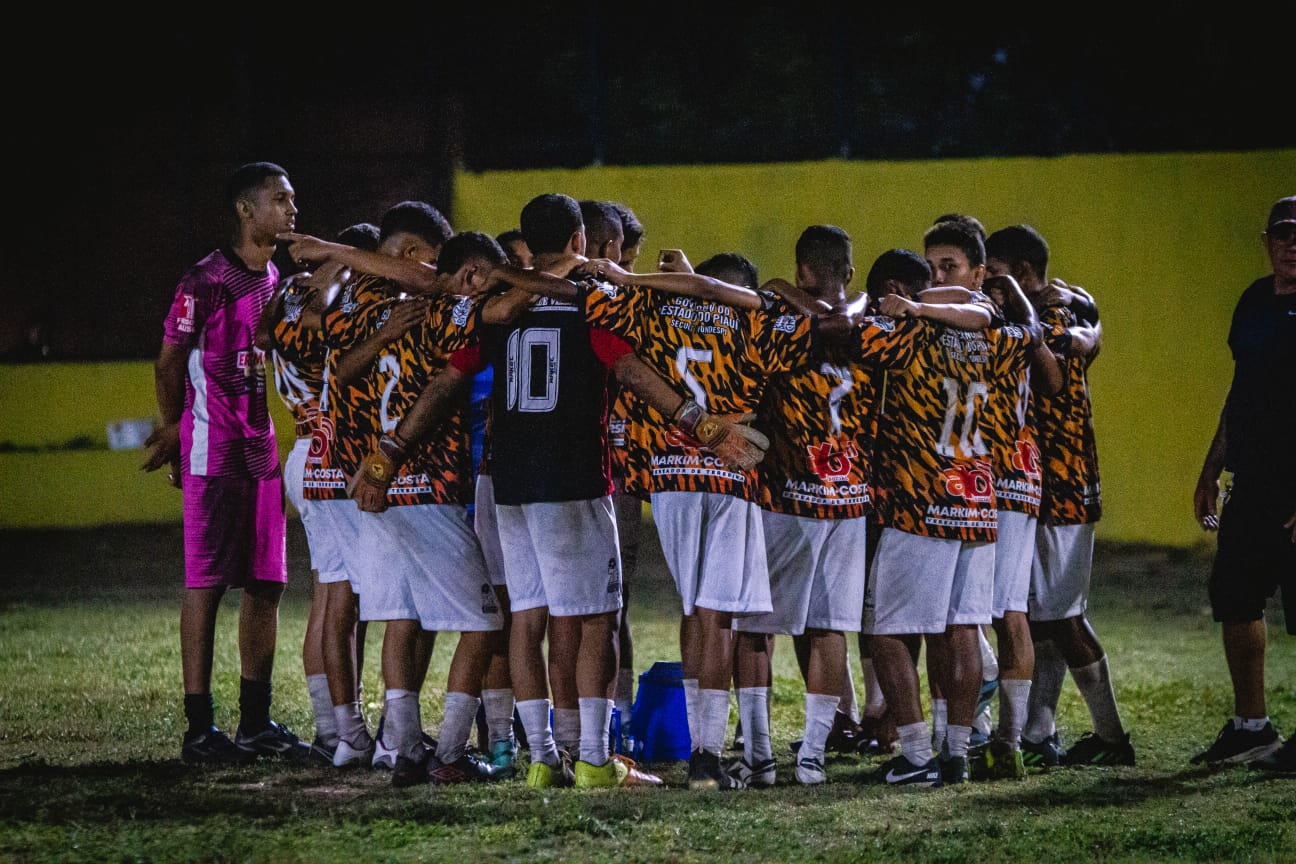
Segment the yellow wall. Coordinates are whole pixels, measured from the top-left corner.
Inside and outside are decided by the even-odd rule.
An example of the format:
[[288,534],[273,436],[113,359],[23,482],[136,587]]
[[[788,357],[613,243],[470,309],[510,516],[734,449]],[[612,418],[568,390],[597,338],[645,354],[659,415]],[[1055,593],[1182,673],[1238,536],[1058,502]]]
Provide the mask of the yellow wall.
[[[1232,306],[1246,285],[1269,271],[1259,237],[1268,208],[1277,197],[1296,193],[1296,149],[1247,153],[1173,154],[894,163],[844,162],[742,166],[615,168],[462,174],[456,179],[455,228],[497,232],[515,226],[523,203],[543,191],[618,200],[632,207],[648,229],[641,269],[653,265],[659,247],[682,247],[695,263],[720,250],[739,250],[756,262],[763,278],[792,276],[794,242],[806,224],[835,223],[852,234],[859,281],[879,252],[898,246],[917,248],[932,218],[946,212],[970,212],[992,229],[1023,222],[1036,226],[1052,244],[1052,274],[1092,290],[1099,298],[1105,329],[1104,350],[1090,372],[1106,508],[1098,537],[1192,546],[1202,538],[1191,517],[1191,491],[1227,388],[1231,366],[1225,341]],[[0,452],[0,527],[178,520],[179,496],[160,475],[139,472],[140,451]],[[86,435],[103,446],[109,421],[156,414],[150,362],[0,367],[0,443],[37,447]],[[291,448],[293,427],[277,397],[271,399],[282,455]]]
[[829,162],[735,166],[610,168],[462,174],[456,181],[454,227],[497,232],[515,226],[522,206],[534,195],[547,192],[622,201],[636,212],[648,232],[639,270],[653,267],[659,247],[681,247],[695,263],[716,252],[735,249],[756,261],[762,278],[793,276],[793,245],[805,225],[836,223],[852,235],[859,282],[878,253],[899,246],[920,250],[922,232],[940,213],[963,212],[978,216],[989,230],[1024,222],[1041,230],[1052,247],[1051,274],[1091,290],[1099,299],[1104,325],[1104,347],[1090,374],[1106,512],[1097,532],[1101,538],[1190,545],[1202,540],[1191,514],[1191,492],[1226,391],[1231,367],[1225,339],[1232,307],[1244,287],[1270,270],[1259,238],[1269,206],[1279,197],[1296,193],[1296,149],[1247,153],[1086,156],[922,162]]

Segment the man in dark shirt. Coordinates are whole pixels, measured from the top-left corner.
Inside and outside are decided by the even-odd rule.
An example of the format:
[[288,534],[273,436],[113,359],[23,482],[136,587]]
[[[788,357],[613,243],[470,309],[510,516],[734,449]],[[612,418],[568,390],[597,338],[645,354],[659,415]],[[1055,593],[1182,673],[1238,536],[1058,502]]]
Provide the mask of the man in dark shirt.
[[[1223,624],[1223,642],[1234,694],[1235,717],[1225,723],[1215,742],[1191,761],[1213,765],[1248,762],[1255,768],[1296,774],[1296,735],[1285,743],[1268,718],[1264,693],[1265,603],[1281,586],[1287,632],[1296,636],[1296,453],[1291,446],[1296,429],[1296,388],[1290,378],[1296,370],[1296,196],[1288,196],[1273,204],[1263,237],[1273,273],[1253,283],[1241,296],[1233,316],[1228,341],[1234,361],[1234,373],[1226,402],[1196,486],[1194,500],[1196,517],[1205,530],[1220,532],[1209,588],[1214,620]],[[1221,471],[1232,472],[1221,517],[1215,513]]]

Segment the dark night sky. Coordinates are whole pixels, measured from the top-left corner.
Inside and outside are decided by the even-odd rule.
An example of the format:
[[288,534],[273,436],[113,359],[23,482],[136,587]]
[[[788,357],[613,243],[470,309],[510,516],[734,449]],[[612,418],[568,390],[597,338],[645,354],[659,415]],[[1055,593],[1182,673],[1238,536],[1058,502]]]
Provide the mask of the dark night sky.
[[499,18],[376,10],[376,24],[336,23],[332,35],[319,28],[324,10],[303,8],[213,29],[201,16],[181,30],[161,21],[78,18],[73,33],[58,21],[11,34],[16,47],[3,56],[16,197],[3,247],[3,299],[12,311],[0,348],[9,355],[22,322],[36,315],[50,320],[57,354],[78,359],[153,356],[167,300],[181,271],[222,239],[214,210],[223,178],[238,162],[264,158],[284,163],[318,215],[308,231],[333,232],[380,202],[418,196],[447,207],[451,163],[477,170],[557,166],[782,161],[828,158],[917,159],[1074,153],[1268,149],[1296,143],[1289,28],[1205,21],[1018,24],[944,22],[889,28],[876,19],[826,14],[832,3],[796,6],[750,5],[717,27],[697,19],[696,5],[644,4],[629,12],[565,16],[526,11]]

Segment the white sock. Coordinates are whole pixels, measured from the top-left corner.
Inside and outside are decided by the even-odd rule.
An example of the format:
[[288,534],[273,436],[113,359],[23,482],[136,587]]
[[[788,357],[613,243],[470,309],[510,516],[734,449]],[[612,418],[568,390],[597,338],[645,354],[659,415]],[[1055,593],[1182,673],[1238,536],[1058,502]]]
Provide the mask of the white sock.
[[362,750],[367,748],[372,739],[368,731],[359,701],[342,705],[334,706],[332,710],[338,732],[339,739],[344,739],[355,749]]
[[316,736],[323,743],[329,746],[335,746],[338,741],[338,729],[333,713],[333,707],[326,674],[306,676],[308,691],[314,715]]
[[1260,732],[1271,722],[1268,716],[1256,719],[1243,718],[1235,715],[1234,720],[1234,728],[1250,732]]
[[449,764],[458,759],[465,751],[468,737],[475,724],[478,707],[480,701],[478,697],[463,692],[446,692],[443,718],[439,733],[436,756],[442,763]]
[[384,744],[395,749],[397,755],[417,760],[422,743],[421,739],[422,731],[418,692],[400,689],[388,689],[385,696],[384,721]]
[[633,694],[635,677],[633,669],[626,667],[622,667],[618,669],[614,693],[614,707],[620,712],[623,729],[627,729],[630,722],[633,705]]
[[725,737],[728,731],[730,707],[730,692],[726,690],[699,688],[697,699],[699,707],[699,739],[696,747],[718,755],[723,752]]
[[840,697],[825,694],[805,693],[805,726],[801,744],[798,753],[798,759],[810,758],[822,763],[825,757],[826,741],[834,723],[835,715],[839,709]]
[[574,757],[579,751],[581,740],[581,713],[579,708],[562,708],[554,707],[553,712],[553,718],[552,722],[553,736],[558,747],[565,750]]
[[486,716],[489,740],[492,744],[499,741],[513,742],[514,696],[512,688],[483,689],[481,697]]
[[553,767],[559,766],[560,762],[550,723],[551,702],[547,699],[536,699],[516,702],[516,708],[526,734],[532,761],[542,761]]
[[860,723],[860,709],[857,699],[855,684],[853,679],[852,668],[849,656],[847,654],[844,683],[837,710],[841,711],[849,716],[853,724]]
[[946,699],[932,699],[932,728],[933,732],[932,747],[934,752],[942,753],[947,735],[948,704]]
[[604,765],[610,757],[609,740],[609,729],[613,706],[612,700],[595,697],[583,697],[579,698],[578,720],[580,725],[579,742],[579,758],[586,763],[596,766]]
[[1065,681],[1067,669],[1066,662],[1053,640],[1041,640],[1034,643],[1035,653],[1034,671],[1028,702],[1029,707],[1027,722],[1023,730],[1023,739],[1039,744],[1056,732],[1055,715],[1060,694]]
[[930,728],[924,720],[916,723],[897,727],[897,732],[899,739],[902,753],[909,762],[917,766],[925,765],[932,760],[931,734]]
[[1013,679],[1002,679],[1000,683],[999,698],[1000,713],[999,732],[1000,737],[1011,745],[1013,749],[1019,749],[1022,735],[1029,709],[1029,698],[1032,684],[1031,680]]
[[1121,721],[1109,672],[1107,656],[1105,654],[1098,661],[1083,667],[1071,668],[1071,674],[1090,711],[1096,734],[1106,742],[1122,742],[1125,733]]
[[688,722],[691,745],[691,749],[697,749],[701,748],[700,715],[701,706],[699,702],[699,681],[695,678],[686,678],[682,681],[686,703],[686,713]]
[[999,677],[999,665],[992,646],[983,628],[978,627],[979,644],[982,662],[982,673],[983,681],[987,682],[992,681]]
[[950,757],[967,757],[968,747],[972,727],[957,725],[948,725],[945,741],[947,751]]
[[737,695],[739,714],[743,727],[745,739],[745,755],[750,765],[754,766],[773,757],[770,725],[769,702],[769,687],[764,687],[738,688]]
[[864,712],[865,716],[876,718],[882,716],[886,709],[885,699],[877,679],[871,658],[865,658],[862,663],[865,687],[865,699]]

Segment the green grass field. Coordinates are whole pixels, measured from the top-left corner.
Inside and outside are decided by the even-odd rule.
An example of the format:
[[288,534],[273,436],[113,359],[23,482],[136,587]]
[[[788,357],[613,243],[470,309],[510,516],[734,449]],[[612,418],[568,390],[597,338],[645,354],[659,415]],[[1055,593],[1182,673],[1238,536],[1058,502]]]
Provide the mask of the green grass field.
[[[830,757],[828,785],[803,789],[792,779],[790,757],[775,789],[709,796],[687,792],[683,762],[656,766],[669,788],[533,792],[519,780],[483,787],[392,789],[386,775],[262,762],[246,768],[194,769],[177,760],[183,725],[177,628],[181,573],[179,525],[50,532],[0,532],[0,845],[1,861],[605,861],[1162,861],[1296,861],[1296,778],[1267,777],[1243,767],[1212,771],[1187,764],[1233,710],[1218,632],[1204,605],[1208,553],[1099,544],[1090,617],[1111,659],[1116,692],[1140,760],[1134,768],[1054,769],[1019,782],[1001,781],[928,791],[888,789],[870,782],[879,761],[866,757]],[[282,611],[275,684],[275,717],[308,738],[314,733],[299,657],[309,590],[301,526],[292,521],[289,542],[292,578]],[[649,525],[630,609],[639,671],[656,661],[676,659],[677,603]],[[1284,635],[1280,612],[1270,608],[1269,713],[1286,735],[1296,727],[1296,640]],[[789,642],[778,641],[773,706],[776,755],[801,733],[803,694]],[[237,659],[234,594],[219,621],[215,682],[218,724],[236,725]],[[447,633],[436,647],[422,714],[434,735],[455,635]],[[1065,742],[1091,728],[1083,703],[1069,681],[1058,714]],[[370,632],[364,678],[371,720],[377,719],[379,626]]]

